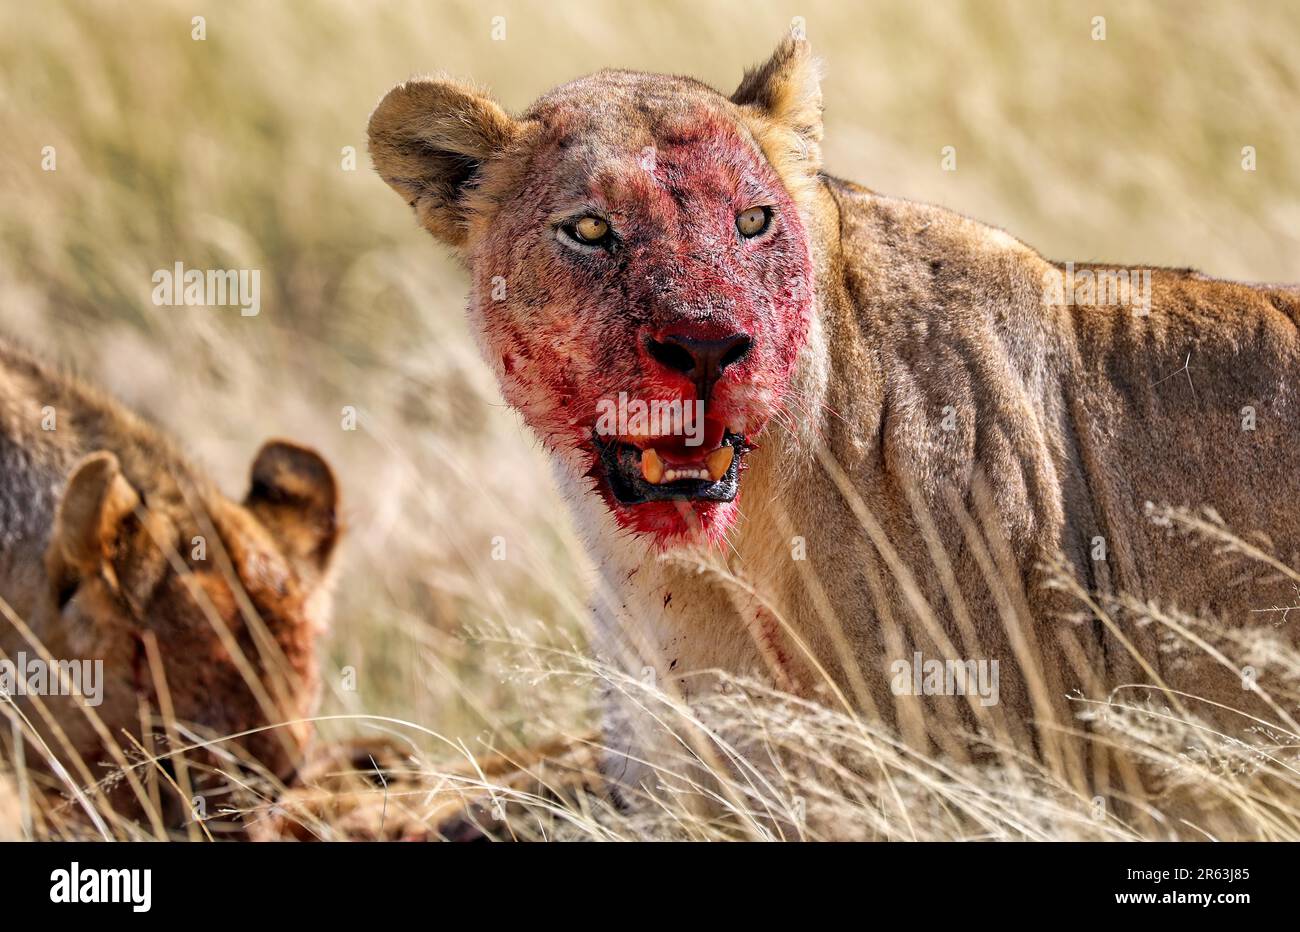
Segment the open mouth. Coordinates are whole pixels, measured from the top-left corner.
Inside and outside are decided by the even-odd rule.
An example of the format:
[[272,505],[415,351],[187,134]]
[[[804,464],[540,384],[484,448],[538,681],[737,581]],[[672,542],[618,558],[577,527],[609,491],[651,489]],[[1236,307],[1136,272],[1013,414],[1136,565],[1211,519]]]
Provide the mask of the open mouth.
[[692,449],[679,443],[651,440],[643,445],[593,434],[593,439],[614,497],[621,505],[633,505],[656,501],[680,500],[714,502],[731,502],[738,493],[742,457],[752,449],[742,435],[727,430],[711,448],[708,444]]

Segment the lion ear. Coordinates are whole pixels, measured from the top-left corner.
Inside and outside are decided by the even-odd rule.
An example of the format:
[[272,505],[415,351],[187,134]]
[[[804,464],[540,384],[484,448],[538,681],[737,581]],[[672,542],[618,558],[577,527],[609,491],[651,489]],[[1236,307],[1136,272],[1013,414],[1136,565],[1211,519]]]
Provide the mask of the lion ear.
[[813,55],[808,41],[788,34],[767,61],[759,67],[748,70],[730,99],[734,104],[793,134],[794,152],[780,153],[782,158],[791,157],[803,163],[804,171],[813,175],[821,168],[820,146],[823,136],[821,78],[821,64]]
[[467,198],[478,181],[483,164],[503,150],[516,137],[519,126],[493,99],[462,83],[443,78],[412,79],[391,89],[372,114],[368,123],[369,149],[377,173],[415,209],[421,224],[438,239],[457,248],[466,242]]
[[337,484],[332,471],[323,458],[313,450],[285,441],[269,441],[261,448],[251,468],[250,485],[244,504],[270,532],[283,553],[301,568],[305,565],[316,572],[326,569],[339,535],[337,512],[339,503]]
[[58,567],[60,578],[85,579],[99,572],[112,555],[113,546],[122,534],[123,524],[140,503],[140,496],[122,474],[117,456],[107,450],[88,454],[75,466],[59,504],[47,558],[49,565]]

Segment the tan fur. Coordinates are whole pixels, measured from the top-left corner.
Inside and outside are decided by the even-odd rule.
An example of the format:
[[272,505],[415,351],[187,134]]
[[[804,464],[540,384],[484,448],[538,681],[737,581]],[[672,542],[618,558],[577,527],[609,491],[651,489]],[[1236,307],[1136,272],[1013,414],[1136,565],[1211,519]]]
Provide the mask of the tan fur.
[[[457,231],[424,223],[478,268],[481,244],[524,173],[553,170],[527,148],[540,122],[589,122],[593,136],[659,132],[681,110],[724,114],[749,131],[801,205],[816,267],[815,319],[797,371],[798,424],[766,430],[742,480],[742,519],[707,573],[620,530],[583,475],[562,461],[556,470],[600,574],[595,600],[596,642],[603,655],[635,672],[646,665],[687,697],[708,681],[695,671],[760,672],[799,692],[816,692],[826,676],[854,706],[897,724],[920,744],[930,740],[915,728],[916,702],[948,725],[935,740],[996,716],[1028,746],[1071,717],[1062,697],[1075,689],[1095,697],[1120,684],[1153,680],[1237,707],[1250,707],[1239,672],[1206,661],[1184,666],[1159,652],[1155,629],[1105,601],[1120,594],[1209,614],[1225,626],[1265,625],[1279,618],[1255,611],[1296,604],[1296,594],[1281,576],[1153,521],[1148,504],[1213,508],[1226,524],[1293,567],[1300,549],[1300,403],[1294,387],[1300,361],[1300,293],[1294,288],[1226,282],[1183,270],[1154,270],[1149,316],[1123,305],[1050,303],[1045,283],[1061,269],[1006,233],[940,208],[891,198],[820,173],[821,124],[816,68],[805,43],[786,41],[767,64],[749,73],[730,101],[688,79],[662,77],[631,97],[626,73],[606,72],[549,94],[509,130],[464,88],[442,83],[419,100],[451,99],[458,115],[487,110],[486,130],[511,142],[492,155],[475,154],[472,186],[457,201]],[[1000,706],[983,711],[960,697],[895,697],[889,667],[915,650],[930,658],[997,658],[1002,665]],[[393,157],[393,138],[418,137],[429,122],[407,85],[382,102],[371,122],[372,151],[379,173],[400,191],[411,174],[441,177],[441,162]],[[631,754],[609,766],[626,783],[652,782],[635,717],[613,706],[609,742]],[[1076,597],[1044,585],[1057,558],[1117,623],[1114,631],[1089,616]],[[533,269],[515,269],[511,288],[527,288]],[[1255,431],[1241,429],[1246,406],[1258,413]],[[1096,537],[1105,541],[1105,557],[1093,558]],[[446,193],[434,179],[421,188]]]
[[[102,704],[88,709],[68,695],[19,698],[18,709],[27,719],[25,760],[39,771],[56,759],[79,785],[96,782],[138,755],[124,732],[141,739],[141,711],[155,718],[151,740],[161,752],[181,735],[164,718],[213,739],[310,715],[319,689],[314,645],[329,616],[327,573],[336,538],[337,489],[328,468],[316,453],[285,442],[267,443],[253,464],[249,494],[242,504],[230,501],[182,458],[161,434],[115,402],[0,340],[0,648],[11,661],[19,655],[103,662]],[[221,747],[250,757],[280,777],[290,776],[310,735],[310,727],[301,723],[261,732]],[[144,807],[136,792],[118,776],[112,802],[131,810]],[[70,787],[47,776],[46,785],[67,792]]]

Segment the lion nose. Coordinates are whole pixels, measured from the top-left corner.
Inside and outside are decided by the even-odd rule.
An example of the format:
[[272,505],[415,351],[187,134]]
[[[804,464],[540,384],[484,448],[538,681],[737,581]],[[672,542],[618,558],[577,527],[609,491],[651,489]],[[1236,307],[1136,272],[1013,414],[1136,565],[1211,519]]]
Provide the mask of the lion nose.
[[736,333],[717,339],[699,339],[684,335],[670,333],[658,339],[648,338],[645,343],[649,355],[666,369],[686,375],[696,383],[700,399],[706,399],[725,369],[744,359],[751,350],[754,341],[748,334]]

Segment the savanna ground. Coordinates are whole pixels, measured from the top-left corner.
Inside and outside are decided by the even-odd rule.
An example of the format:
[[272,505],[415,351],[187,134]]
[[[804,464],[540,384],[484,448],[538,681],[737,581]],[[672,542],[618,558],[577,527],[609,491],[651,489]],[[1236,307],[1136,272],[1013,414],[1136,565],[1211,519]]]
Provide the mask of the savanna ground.
[[[71,366],[170,430],[232,496],[243,491],[245,466],[263,438],[283,435],[319,448],[341,477],[348,528],[332,632],[324,648],[323,742],[379,737],[411,744],[406,787],[364,786],[386,828],[360,830],[332,808],[303,832],[325,837],[418,831],[445,762],[583,731],[594,722],[594,683],[606,674],[585,662],[582,645],[587,566],[538,450],[500,400],[462,320],[466,277],[368,167],[365,118],[387,87],[415,72],[442,70],[482,82],[514,111],[559,82],[606,65],[690,74],[728,91],[799,16],[825,66],[827,168],[883,192],[939,203],[1007,229],[1053,258],[1186,267],[1247,280],[1300,280],[1299,6],[1293,3],[800,2],[775,3],[251,2],[9,2],[0,7],[0,328]],[[1292,732],[1282,728],[1271,753],[1241,752],[1233,735],[1191,752],[1188,728],[1127,725],[1111,735],[1173,784],[1187,783],[1215,815],[1183,822],[1137,801],[1120,815],[1004,748],[984,770],[927,758],[850,716],[795,704],[743,684],[704,710],[719,740],[753,735],[796,754],[795,764],[730,777],[720,796],[734,819],[703,821],[670,795],[637,817],[601,813],[598,800],[539,817],[543,802],[507,817],[519,835],[612,838],[677,837],[1085,838],[1204,837],[1218,831],[1260,838],[1300,838]],[[241,318],[237,308],[155,307],[150,275],[180,260],[189,268],[262,269],[261,315]],[[1300,660],[1273,644],[1236,646],[1255,662],[1300,678]],[[8,833],[57,837],[58,825],[27,813]],[[340,428],[345,405],[359,411],[359,430]],[[1242,171],[1242,146],[1256,147],[1257,171]],[[956,147],[957,171],[941,170],[943,147]],[[839,768],[850,757],[867,762],[865,778]],[[206,17],[206,40],[191,38],[193,16]],[[57,171],[40,169],[45,146],[57,152]],[[1106,17],[1106,40],[1093,40],[1093,16]],[[505,17],[505,40],[493,40],[493,15]],[[0,783],[0,809],[18,791]],[[1242,782],[1263,771],[1268,788]]]

